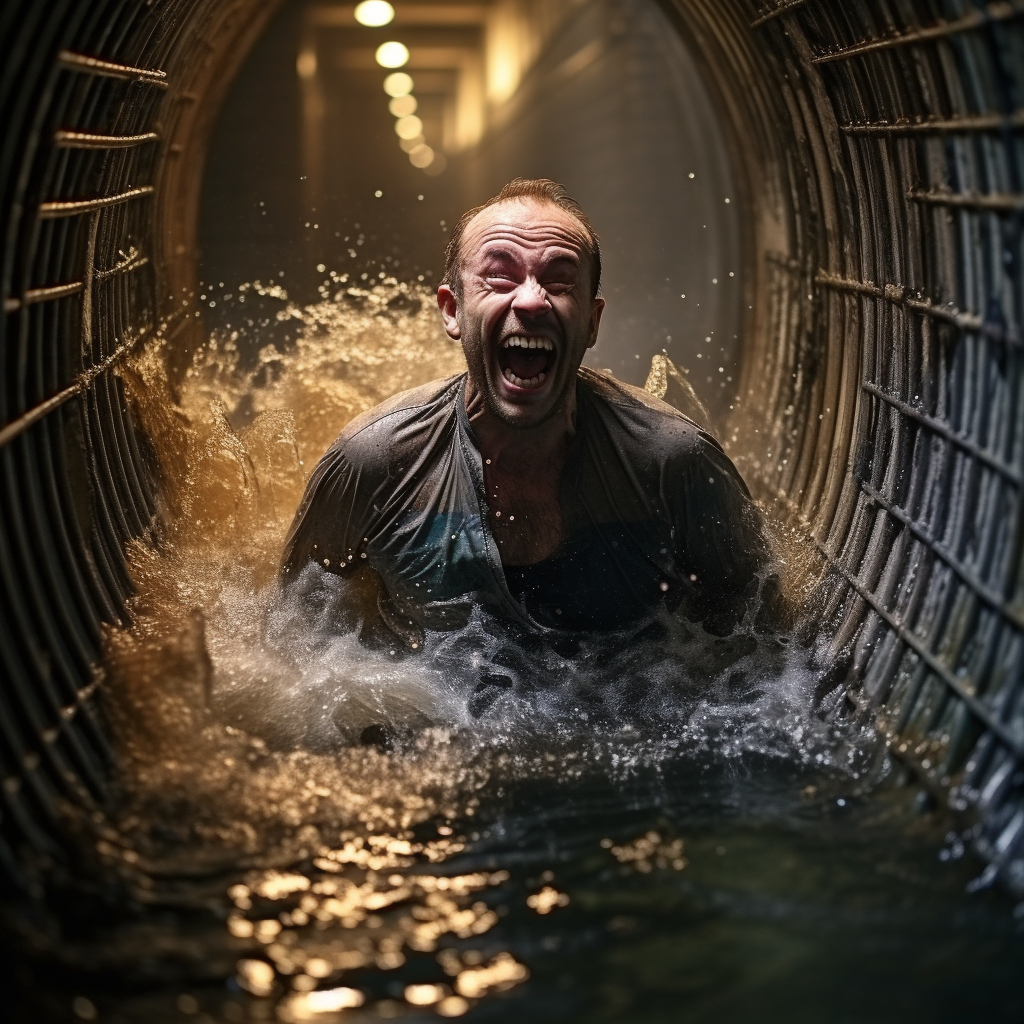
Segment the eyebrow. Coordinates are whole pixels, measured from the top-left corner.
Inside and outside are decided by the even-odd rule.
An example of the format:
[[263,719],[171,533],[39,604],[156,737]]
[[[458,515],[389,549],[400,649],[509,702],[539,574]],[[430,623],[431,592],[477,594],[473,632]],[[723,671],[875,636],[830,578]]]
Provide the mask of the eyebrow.
[[518,262],[515,256],[510,250],[504,249],[491,249],[485,247],[482,254],[484,259],[504,260],[514,262]]
[[[485,245],[480,256],[486,261],[508,262],[517,264],[521,262],[518,256],[510,250],[502,248],[491,249]],[[583,264],[579,254],[567,249],[553,255],[548,261],[549,265],[563,262],[578,267]]]

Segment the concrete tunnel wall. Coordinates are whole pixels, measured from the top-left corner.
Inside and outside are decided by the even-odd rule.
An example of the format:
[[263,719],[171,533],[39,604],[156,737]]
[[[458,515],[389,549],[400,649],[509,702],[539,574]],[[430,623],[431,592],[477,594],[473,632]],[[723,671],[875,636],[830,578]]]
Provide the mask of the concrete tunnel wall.
[[[823,579],[807,612],[831,666],[821,686],[822,714],[875,720],[904,776],[974,827],[975,846],[990,865],[985,877],[1024,893],[1024,510],[1024,368],[1022,348],[1024,2],[949,0],[660,0],[701,66],[726,127],[746,215],[742,411],[729,425],[746,479],[820,562]],[[50,5],[14,0],[0,13],[3,217],[0,424],[0,873],[10,890],[37,893],[69,869],[63,807],[102,812],[112,763],[94,681],[102,623],[123,621],[130,587],[122,551],[158,515],[158,458],[138,429],[118,367],[134,348],[159,334],[174,368],[182,368],[201,328],[178,297],[194,284],[197,207],[206,142],[220,99],[273,8],[275,0],[58,0]]]

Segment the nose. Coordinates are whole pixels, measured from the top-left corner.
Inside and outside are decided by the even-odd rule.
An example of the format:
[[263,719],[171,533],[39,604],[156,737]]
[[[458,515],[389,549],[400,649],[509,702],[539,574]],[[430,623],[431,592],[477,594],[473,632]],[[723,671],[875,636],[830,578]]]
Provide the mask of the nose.
[[541,316],[551,308],[547,293],[535,278],[529,277],[517,288],[512,304],[512,308],[515,312],[531,317]]

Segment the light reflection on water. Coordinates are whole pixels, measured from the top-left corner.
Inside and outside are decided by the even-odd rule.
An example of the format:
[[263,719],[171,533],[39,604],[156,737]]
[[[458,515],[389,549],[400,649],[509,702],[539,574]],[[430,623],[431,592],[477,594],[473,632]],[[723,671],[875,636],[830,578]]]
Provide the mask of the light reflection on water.
[[[736,637],[727,642],[657,625],[607,642],[516,651],[499,627],[478,617],[461,637],[434,635],[416,658],[367,651],[344,622],[344,583],[324,573],[310,578],[306,593],[282,599],[275,579],[281,544],[307,472],[347,420],[394,392],[461,369],[461,353],[440,333],[428,292],[387,280],[368,290],[336,278],[320,305],[300,310],[274,289],[242,289],[243,302],[269,304],[278,342],[244,359],[246,339],[218,333],[198,355],[172,401],[158,348],[140,358],[127,383],[164,465],[166,511],[158,534],[129,553],[137,592],[131,628],[109,632],[103,683],[105,705],[123,761],[121,815],[98,841],[101,857],[119,872],[151,929],[140,945],[137,921],[92,942],[82,959],[116,965],[117,982],[77,996],[104,1019],[341,1021],[437,1018],[651,1021],[768,1019],[903,1020],[909,1005],[941,1021],[983,998],[991,1020],[1020,1019],[1009,967],[1024,945],[999,897],[962,895],[972,867],[939,862],[940,824],[906,814],[904,791],[865,795],[886,777],[886,764],[870,730],[838,732],[810,713],[816,673],[785,638]],[[501,664],[511,686],[474,706],[475,673],[484,662]],[[383,722],[401,741],[393,754],[351,744],[364,726]],[[864,982],[841,1003],[835,991],[854,973]]]

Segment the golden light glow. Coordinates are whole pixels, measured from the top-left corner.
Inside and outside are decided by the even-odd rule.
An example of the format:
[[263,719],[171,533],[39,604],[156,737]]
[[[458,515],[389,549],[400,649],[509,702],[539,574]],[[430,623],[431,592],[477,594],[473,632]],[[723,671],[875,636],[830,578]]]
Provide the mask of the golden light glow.
[[432,984],[413,984],[405,987],[404,994],[405,1000],[412,1005],[421,1006],[428,1006],[439,1002],[446,996],[445,986]]
[[412,165],[418,168],[425,168],[433,162],[435,154],[433,149],[429,146],[425,144],[421,144],[409,152],[409,158]]
[[316,53],[312,50],[304,50],[299,53],[296,62],[296,69],[299,77],[305,79],[310,79],[316,76],[317,70],[317,60]]
[[383,87],[386,94],[394,98],[405,96],[412,92],[414,85],[412,77],[404,72],[394,72],[386,77],[384,81]]
[[410,54],[408,48],[402,43],[395,41],[389,41],[379,45],[374,56],[378,64],[386,68],[400,68],[408,62]]
[[503,991],[511,988],[525,980],[529,975],[527,968],[518,962],[508,953],[500,953],[484,966],[468,967],[460,972],[455,982],[455,987],[458,994],[467,998],[479,998],[491,991]]
[[385,0],[364,0],[355,7],[354,15],[357,22],[368,27],[380,27],[388,24],[393,20],[395,13],[393,6]]
[[305,997],[308,1008],[316,1012],[335,1012],[342,1009],[362,1006],[365,997],[356,989],[345,987],[340,987],[333,989],[311,992]]
[[405,95],[391,99],[389,103],[389,111],[396,117],[404,117],[415,113],[419,104],[413,95]]
[[421,134],[410,139],[400,139],[400,145],[403,151],[407,153],[410,153],[425,142],[425,137]]
[[237,962],[237,976],[240,986],[259,997],[266,997],[272,990],[275,978],[275,972],[273,967],[264,961],[252,959],[242,959]]
[[421,135],[423,131],[423,125],[421,119],[414,115],[409,115],[398,119],[395,123],[394,129],[399,138],[404,139],[411,139]]
[[683,855],[685,843],[683,839],[665,840],[657,831],[649,831],[631,843],[616,846],[608,839],[601,840],[601,846],[609,850],[619,863],[629,866],[642,873],[649,873],[655,868],[681,870],[685,869],[689,862]]
[[430,176],[436,176],[441,174],[445,169],[447,165],[447,161],[444,155],[440,152],[435,151],[433,159],[427,167],[423,168],[424,172]]
[[449,996],[436,1005],[435,1009],[438,1014],[444,1017],[454,1017],[461,1016],[467,1012],[470,1008],[470,1003],[461,997],[457,996]]
[[336,1014],[340,1011],[361,1006],[366,999],[360,990],[346,987],[340,987],[333,989],[295,993],[284,1000],[278,1012],[279,1019],[298,1022],[322,1019],[324,1014]]
[[545,886],[539,892],[528,897],[527,905],[541,915],[545,915],[551,912],[555,907],[568,905],[570,900],[567,894],[562,893],[550,886]]

